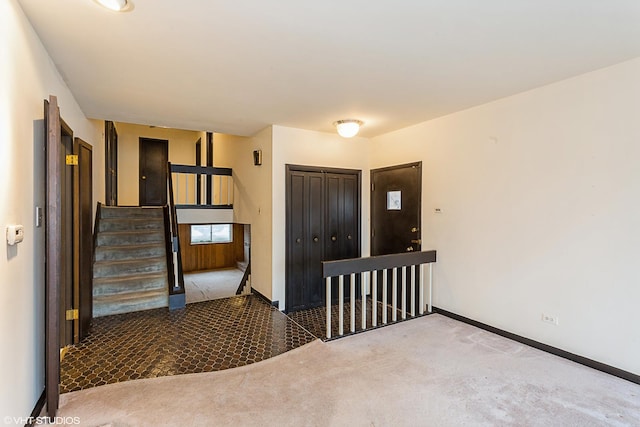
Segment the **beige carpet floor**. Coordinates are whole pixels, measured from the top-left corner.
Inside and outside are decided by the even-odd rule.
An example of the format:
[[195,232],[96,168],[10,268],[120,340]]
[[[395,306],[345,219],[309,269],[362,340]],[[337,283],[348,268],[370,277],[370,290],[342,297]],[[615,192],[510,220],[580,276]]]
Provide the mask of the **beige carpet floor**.
[[184,273],[185,291],[186,303],[191,303],[230,297],[234,296],[244,274],[242,270],[235,268],[223,269],[203,271],[188,273]]
[[316,341],[274,358],[243,367],[217,372],[140,380],[104,386],[62,395],[59,416],[77,417],[84,426],[483,426],[640,426],[640,386],[548,354],[439,315],[432,315],[326,343]]

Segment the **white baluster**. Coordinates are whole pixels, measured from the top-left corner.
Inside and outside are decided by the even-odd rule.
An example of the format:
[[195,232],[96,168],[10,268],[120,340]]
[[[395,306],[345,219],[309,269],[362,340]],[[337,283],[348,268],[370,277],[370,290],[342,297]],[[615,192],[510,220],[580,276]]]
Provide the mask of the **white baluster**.
[[326,335],[327,339],[331,339],[331,277],[327,277],[325,280],[326,292]]
[[410,313],[412,317],[415,317],[415,302],[416,298],[415,279],[415,265],[411,265],[411,290],[410,294],[411,298],[410,307]]
[[371,291],[372,299],[372,326],[375,327],[377,326],[377,270],[375,270],[371,272],[372,276],[372,293]]
[[355,306],[356,302],[355,300],[356,295],[355,288],[356,286],[355,273],[351,273],[350,278],[350,311],[351,309],[350,318],[350,330],[352,333],[355,332]]
[[340,274],[338,283],[339,289],[339,335],[343,335],[344,331],[344,315],[343,311],[344,307],[344,276]]
[[397,269],[395,266],[392,270],[392,321],[396,322],[397,318]]
[[387,269],[383,269],[383,292],[382,323],[385,324],[387,323],[387,315],[388,309],[387,311],[388,301],[388,294],[387,296],[388,291],[387,287],[388,283],[388,271]]
[[406,280],[406,266],[401,267],[402,277],[402,287],[401,291],[402,305],[402,309],[401,316],[404,321],[406,319],[407,305],[406,298],[407,300],[406,289],[407,285]]

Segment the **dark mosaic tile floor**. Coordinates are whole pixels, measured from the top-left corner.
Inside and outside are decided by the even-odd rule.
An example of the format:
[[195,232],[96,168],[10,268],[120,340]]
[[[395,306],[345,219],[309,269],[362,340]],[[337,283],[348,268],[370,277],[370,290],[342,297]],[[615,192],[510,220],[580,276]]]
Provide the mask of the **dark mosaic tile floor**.
[[164,308],[104,317],[94,319],[91,333],[83,342],[70,348],[61,364],[61,389],[62,393],[113,383],[136,379],[221,370],[246,365],[272,357],[313,341],[314,337],[282,313],[256,297],[250,295],[188,304],[185,309],[172,311]]
[[[315,336],[326,341],[326,307],[322,306],[311,309],[288,313],[289,317],[306,329]],[[331,319],[332,339],[339,337],[339,305],[332,305],[331,313]],[[355,329],[356,333],[362,331],[362,300],[357,300],[355,306]],[[344,305],[344,312],[343,316],[344,322],[344,335],[350,334],[351,310],[350,305],[347,301]],[[372,328],[372,300],[367,298],[366,305],[366,321],[367,329]],[[392,322],[392,307],[387,305],[387,325],[401,321],[401,310],[396,310],[397,318],[396,322]],[[382,314],[385,306],[380,302],[378,302],[376,312],[377,316],[377,327],[384,326],[382,322]],[[407,312],[406,320],[414,318]]]

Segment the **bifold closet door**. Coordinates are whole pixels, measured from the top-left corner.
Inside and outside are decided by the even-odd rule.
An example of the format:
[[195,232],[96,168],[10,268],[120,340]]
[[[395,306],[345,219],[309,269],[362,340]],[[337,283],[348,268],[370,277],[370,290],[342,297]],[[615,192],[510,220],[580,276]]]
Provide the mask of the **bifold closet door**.
[[292,311],[307,307],[323,304],[324,286],[321,263],[323,259],[324,227],[323,203],[324,195],[323,173],[318,172],[302,172],[292,171],[290,175],[288,230],[288,263],[287,310]]

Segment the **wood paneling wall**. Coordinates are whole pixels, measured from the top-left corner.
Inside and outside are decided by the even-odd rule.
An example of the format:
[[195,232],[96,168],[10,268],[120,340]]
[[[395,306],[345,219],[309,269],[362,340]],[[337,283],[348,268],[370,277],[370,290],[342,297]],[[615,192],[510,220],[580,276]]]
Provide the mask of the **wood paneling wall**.
[[244,233],[244,226],[241,224],[233,224],[233,243],[204,244],[190,245],[191,237],[190,233],[191,229],[191,224],[179,224],[179,238],[182,257],[183,271],[186,272],[224,268],[235,267],[237,262],[244,261],[243,237]]

